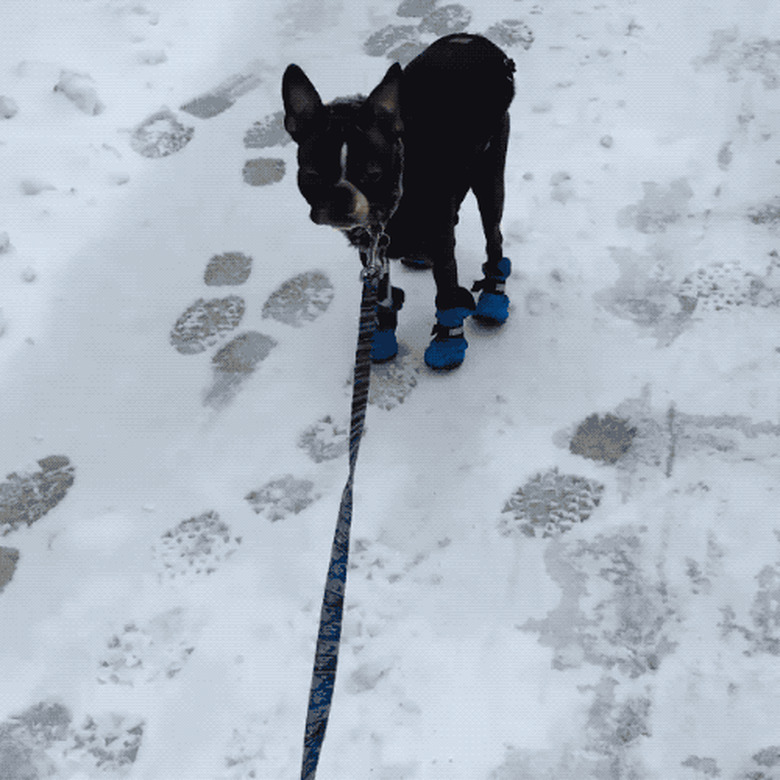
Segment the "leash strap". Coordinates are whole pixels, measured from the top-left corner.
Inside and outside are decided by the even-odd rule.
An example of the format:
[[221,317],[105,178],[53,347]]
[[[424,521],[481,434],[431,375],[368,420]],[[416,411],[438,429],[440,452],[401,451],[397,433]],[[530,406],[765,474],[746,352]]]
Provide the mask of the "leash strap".
[[341,500],[323,598],[310,692],[304,740],[301,780],[314,780],[319,757],[327,726],[336,675],[347,573],[353,498],[353,484],[359,446],[364,427],[370,379],[372,340],[376,325],[376,309],[379,280],[382,272],[374,248],[364,276],[354,376],[349,444],[349,473]]

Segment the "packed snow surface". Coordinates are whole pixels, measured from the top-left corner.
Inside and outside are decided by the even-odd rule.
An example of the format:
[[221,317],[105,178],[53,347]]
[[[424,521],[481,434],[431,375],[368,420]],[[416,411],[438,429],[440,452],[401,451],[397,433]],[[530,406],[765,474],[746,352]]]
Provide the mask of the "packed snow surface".
[[[297,777],[321,594],[340,494],[346,477],[347,422],[360,293],[358,257],[337,232],[311,223],[295,182],[296,150],[282,126],[280,77],[290,61],[303,66],[326,100],[370,91],[393,61],[407,62],[439,35],[466,30],[491,36],[517,63],[503,229],[514,272],[507,282],[511,317],[500,330],[467,324],[467,360],[455,373],[435,374],[421,361],[435,313],[431,274],[393,264],[393,283],[406,291],[396,361],[376,368],[357,474],[352,547],[339,675],[318,777],[336,780],[766,780],[780,775],[780,16],[771,1],[503,0],[464,4],[419,0],[167,0],[39,0],[0,8],[0,779],[238,780]],[[483,240],[473,197],[467,198],[456,235],[462,284],[480,276]]]

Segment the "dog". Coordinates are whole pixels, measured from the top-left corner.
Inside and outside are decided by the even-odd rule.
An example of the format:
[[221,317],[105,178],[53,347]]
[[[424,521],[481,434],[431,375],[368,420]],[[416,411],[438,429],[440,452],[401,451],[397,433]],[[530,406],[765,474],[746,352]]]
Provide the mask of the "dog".
[[[436,323],[424,359],[433,370],[459,367],[465,356],[464,320],[473,313],[483,323],[497,325],[507,320],[509,301],[504,288],[512,266],[503,253],[500,224],[504,205],[504,172],[509,132],[509,107],[513,99],[515,63],[498,47],[483,36],[459,33],[436,40],[403,69],[395,62],[369,96],[336,100],[325,106],[312,83],[298,65],[288,65],[282,80],[285,128],[298,146],[298,188],[310,207],[311,221],[340,229],[360,252],[365,264],[367,239],[379,229],[389,236],[387,255],[411,267],[432,267],[436,290]],[[470,189],[476,196],[485,236],[487,261],[482,266],[484,278],[475,283],[471,291],[459,285],[455,249],[455,228],[461,203]],[[394,358],[398,351],[395,329],[404,294],[384,277],[380,282],[376,331],[371,356],[376,363]],[[482,291],[476,304],[471,292]]]

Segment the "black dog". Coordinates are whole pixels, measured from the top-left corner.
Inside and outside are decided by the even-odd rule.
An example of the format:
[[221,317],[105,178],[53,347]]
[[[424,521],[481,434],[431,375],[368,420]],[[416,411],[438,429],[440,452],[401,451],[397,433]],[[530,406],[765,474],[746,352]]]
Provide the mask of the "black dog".
[[[401,258],[406,265],[432,267],[437,290],[435,336],[425,354],[426,363],[433,368],[452,368],[462,363],[467,345],[463,333],[464,319],[473,313],[484,322],[499,324],[507,318],[508,302],[503,285],[511,270],[509,260],[503,257],[500,225],[504,200],[504,169],[509,129],[508,108],[514,95],[514,62],[485,37],[461,33],[438,39],[403,69],[395,63],[369,97],[343,100],[324,105],[311,82],[297,65],[288,66],[282,82],[286,129],[298,145],[298,187],[310,205],[312,221],[342,229],[353,244],[365,250],[367,236],[378,227],[389,235],[388,257]],[[482,266],[484,278],[473,286],[482,293],[476,306],[470,291],[459,286],[454,249],[459,207],[470,188],[476,196],[486,239],[487,262]],[[380,286],[379,322],[371,357],[377,361],[393,358],[398,350],[394,332],[404,293],[384,279]]]

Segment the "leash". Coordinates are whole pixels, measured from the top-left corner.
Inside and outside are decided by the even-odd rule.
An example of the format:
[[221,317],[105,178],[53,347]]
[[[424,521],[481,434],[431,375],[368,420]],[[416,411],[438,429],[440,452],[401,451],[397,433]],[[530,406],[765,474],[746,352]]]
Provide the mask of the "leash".
[[364,268],[358,337],[355,361],[349,443],[349,473],[342,495],[333,541],[322,605],[312,676],[304,738],[301,780],[314,780],[327,725],[335,681],[341,632],[348,563],[349,546],[352,515],[354,476],[360,442],[363,433],[370,381],[372,339],[376,325],[376,311],[379,283],[387,271],[387,261],[384,250],[387,244],[387,236],[382,232],[372,238]]

